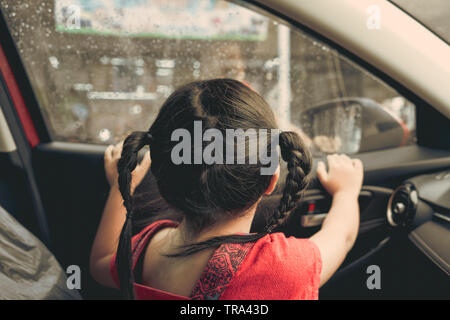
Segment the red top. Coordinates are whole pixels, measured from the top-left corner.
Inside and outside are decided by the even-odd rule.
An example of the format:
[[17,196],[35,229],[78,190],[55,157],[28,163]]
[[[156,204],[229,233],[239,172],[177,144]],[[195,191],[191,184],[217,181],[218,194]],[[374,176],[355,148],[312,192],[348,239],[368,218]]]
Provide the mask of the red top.
[[[318,293],[322,263],[318,247],[310,239],[287,238],[281,233],[273,233],[265,236],[254,243],[236,244],[223,244],[215,250],[201,276],[189,297],[182,296],[152,288],[139,283],[134,283],[136,299],[167,300],[201,299],[212,300],[259,300],[270,299],[277,300],[300,299],[318,299]],[[151,237],[162,228],[178,226],[176,222],[168,220],[161,220],[150,225],[132,238],[132,258],[134,270]],[[116,263],[116,257],[114,254],[110,266],[110,270],[115,283],[119,286]]]

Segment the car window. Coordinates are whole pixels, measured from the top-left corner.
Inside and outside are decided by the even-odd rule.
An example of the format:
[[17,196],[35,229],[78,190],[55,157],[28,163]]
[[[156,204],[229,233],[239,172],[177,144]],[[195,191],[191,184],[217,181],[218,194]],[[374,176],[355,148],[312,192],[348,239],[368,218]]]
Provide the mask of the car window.
[[219,0],[175,0],[171,1],[139,0],[66,0],[44,1],[18,0],[0,0],[1,8],[26,70],[53,140],[101,144],[110,144],[118,141],[132,130],[145,130],[150,126],[163,102],[178,86],[194,80],[227,77],[243,81],[265,97],[282,124],[291,123],[301,132],[316,155],[335,152],[355,153],[404,145],[415,142],[415,106],[374,76],[320,41],[268,13],[242,3]]

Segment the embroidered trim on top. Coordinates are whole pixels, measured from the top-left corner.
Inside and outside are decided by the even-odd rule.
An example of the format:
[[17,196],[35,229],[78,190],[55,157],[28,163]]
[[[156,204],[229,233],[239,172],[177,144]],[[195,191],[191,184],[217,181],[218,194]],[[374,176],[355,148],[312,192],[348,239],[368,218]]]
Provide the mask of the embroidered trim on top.
[[249,251],[253,247],[254,243],[245,243],[241,244],[223,244],[215,251],[208,263],[199,280],[191,293],[190,298],[196,300],[218,300],[235,275],[237,270]]
[[[255,243],[229,244],[223,244],[214,252],[200,278],[197,282],[190,296],[191,299],[196,300],[218,300],[236,273],[240,265],[247,255]],[[143,248],[147,243],[148,239],[160,225],[156,225],[148,230],[137,240],[132,249],[133,270],[135,267]]]

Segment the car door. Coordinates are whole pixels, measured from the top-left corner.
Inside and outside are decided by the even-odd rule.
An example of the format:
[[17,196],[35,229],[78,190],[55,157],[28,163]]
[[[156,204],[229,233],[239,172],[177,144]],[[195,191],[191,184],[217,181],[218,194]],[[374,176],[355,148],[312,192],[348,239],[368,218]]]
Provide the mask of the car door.
[[[329,153],[345,153],[363,160],[365,171],[364,185],[360,195],[361,225],[357,241],[340,270],[320,292],[320,298],[448,297],[448,276],[407,238],[409,229],[391,226],[386,216],[389,200],[395,189],[408,179],[422,174],[440,172],[450,168],[449,120],[442,108],[438,110],[418,94],[375,64],[336,42],[327,33],[314,31],[312,19],[307,26],[283,13],[283,1],[242,2],[214,1],[176,1],[171,4],[149,1],[118,1],[114,2],[62,0],[36,2],[1,0],[1,33],[2,109],[16,144],[26,192],[19,193],[17,203],[32,201],[33,207],[22,210],[24,224],[44,239],[64,268],[74,264],[81,269],[81,292],[84,298],[118,298],[117,292],[99,286],[89,275],[89,253],[108,192],[103,166],[103,152],[108,144],[117,143],[132,130],[144,130],[149,127],[163,101],[177,87],[189,81],[219,77],[230,77],[244,82],[263,95],[272,107],[283,127],[298,129],[313,151],[315,165]],[[302,204],[280,231],[292,236],[307,237],[317,231],[330,205],[330,200],[313,174],[313,180]],[[139,188],[144,210],[149,187],[155,192],[150,174]],[[263,211],[276,203],[276,196],[265,199]],[[318,30],[332,30],[333,22],[317,25]],[[253,229],[258,230],[264,222],[255,218]],[[381,288],[377,283],[374,274],[381,275]],[[8,154],[7,163],[12,166],[13,156]],[[301,4],[289,3],[299,11]]]

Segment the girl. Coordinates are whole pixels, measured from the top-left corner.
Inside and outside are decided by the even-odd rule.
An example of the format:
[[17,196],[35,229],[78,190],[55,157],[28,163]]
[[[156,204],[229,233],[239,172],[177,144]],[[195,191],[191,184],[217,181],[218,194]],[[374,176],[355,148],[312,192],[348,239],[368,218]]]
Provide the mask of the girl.
[[[363,171],[361,161],[342,155],[328,156],[328,172],[323,162],[319,163],[317,173],[320,181],[333,198],[331,209],[319,232],[309,239],[286,238],[283,233],[270,233],[274,228],[282,224],[296,207],[302,192],[307,187],[311,164],[310,154],[299,135],[292,131],[279,133],[279,145],[282,159],[287,163],[288,172],[278,207],[271,213],[265,232],[249,233],[256,209],[261,200],[273,192],[280,176],[279,167],[273,175],[262,175],[261,170],[266,164],[250,162],[247,152],[245,164],[175,164],[172,158],[172,150],[179,141],[172,141],[172,133],[177,129],[185,129],[194,137],[194,121],[201,121],[203,131],[214,128],[225,134],[225,129],[276,129],[277,124],[271,109],[260,95],[238,81],[226,78],[191,83],[176,90],[163,105],[155,121],[147,132],[134,132],[126,138],[123,144],[108,147],[105,153],[105,170],[111,189],[91,252],[90,265],[92,276],[103,285],[119,288],[127,299],[317,299],[319,287],[325,283],[337,269],[354,243],[359,225],[359,211],[357,199],[362,183]],[[132,230],[134,219],[133,193],[150,167],[161,196],[182,218],[179,222],[172,220],[161,220],[151,224],[132,238]],[[138,151],[148,145],[151,151],[138,165]],[[194,146],[189,151],[192,160],[198,148]],[[250,138],[244,142],[248,151]],[[271,150],[271,141],[267,141],[267,149]],[[209,146],[206,141],[201,147]]]

